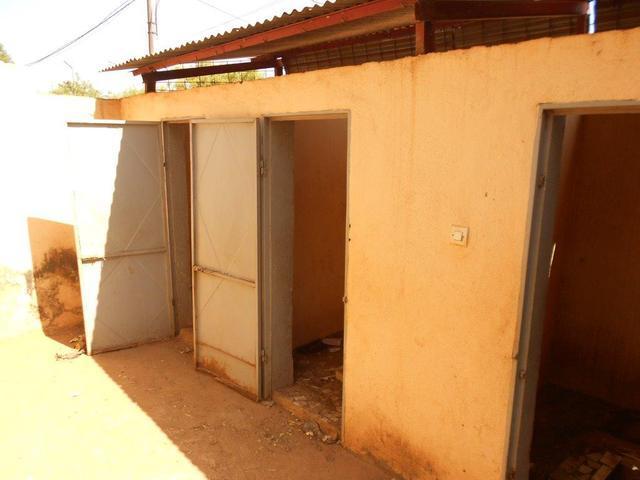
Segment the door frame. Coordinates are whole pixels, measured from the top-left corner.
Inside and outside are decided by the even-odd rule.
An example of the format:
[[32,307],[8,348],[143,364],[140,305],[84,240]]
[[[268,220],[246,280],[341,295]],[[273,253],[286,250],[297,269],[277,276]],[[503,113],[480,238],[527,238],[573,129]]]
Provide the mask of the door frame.
[[[272,122],[286,122],[320,120],[347,119],[347,143],[345,181],[345,202],[344,251],[345,252],[344,269],[343,302],[344,306],[343,321],[344,336],[343,341],[343,372],[347,369],[346,355],[348,343],[348,274],[349,266],[350,218],[350,198],[351,144],[351,110],[328,110],[326,111],[310,111],[295,113],[278,113],[265,115],[261,117],[263,135],[261,149],[263,153],[263,165],[268,171],[271,163],[269,156],[269,143],[271,139],[271,131],[270,127]],[[262,334],[262,343],[267,359],[272,357],[271,344],[271,324],[268,315],[264,314],[262,320],[264,326]],[[271,378],[271,362],[262,363],[264,369],[262,386],[264,398],[271,398],[272,393]],[[342,393],[341,438],[344,438],[346,394],[346,381],[347,376],[343,374]],[[263,206],[267,205],[271,194],[265,176],[261,177],[263,200]],[[270,285],[267,278],[262,283],[264,296],[261,305],[263,312],[267,304]],[[267,240],[263,233],[262,257],[263,275],[267,273],[264,263],[268,246]],[[264,209],[261,215],[266,216]]]
[[[172,274],[172,257],[168,210],[167,184],[166,173],[166,157],[165,153],[162,121],[140,121],[97,119],[82,119],[80,120],[70,120],[66,121],[67,128],[84,126],[91,127],[114,127],[123,128],[127,125],[134,125],[155,126],[158,130],[158,136],[161,166],[162,184],[161,188],[163,197],[163,226],[166,258],[167,264],[166,270],[167,274],[167,299],[173,332],[176,326],[172,287],[173,283]],[[86,279],[83,281],[82,269],[83,261],[81,254],[81,245],[79,231],[77,224],[77,203],[75,186],[73,186],[72,196],[73,200],[72,204],[74,223],[74,239],[79,276],[78,274],[82,305],[84,310],[83,283],[86,288]],[[100,349],[94,351],[88,343],[86,344],[87,356],[130,348],[140,345],[135,342],[130,344],[112,348]],[[87,338],[86,323],[83,318],[83,327],[85,338]],[[120,256],[131,256],[126,254]]]
[[512,357],[515,361],[512,379],[512,399],[508,413],[507,445],[504,463],[506,480],[527,480],[529,475],[530,448],[533,435],[536,397],[541,356],[541,349],[548,282],[548,274],[552,254],[554,226],[558,200],[565,120],[568,115],[580,115],[640,113],[640,100],[608,101],[540,104],[538,110],[538,124],[534,147],[526,225],[525,247],[523,253],[521,287],[519,298],[518,321]]
[[[262,216],[261,212],[262,206],[262,181],[260,170],[263,166],[261,121],[259,117],[196,117],[187,119],[180,119],[180,121],[189,124],[189,157],[190,171],[189,186],[190,204],[191,270],[192,289],[191,287],[192,301],[193,351],[193,361],[195,369],[211,374],[211,372],[198,366],[198,352],[196,310],[195,265],[196,267],[195,232],[196,204],[194,197],[195,188],[194,175],[194,142],[193,129],[194,125],[201,124],[256,123],[256,191],[257,249],[256,282],[257,304],[257,335],[256,356],[255,360],[257,381],[255,398],[243,389],[228,381],[215,377],[219,381],[246,396],[258,401],[263,400],[262,381],[264,372],[263,359],[263,347],[262,340],[263,336],[262,299]],[[168,124],[176,120],[166,120]]]

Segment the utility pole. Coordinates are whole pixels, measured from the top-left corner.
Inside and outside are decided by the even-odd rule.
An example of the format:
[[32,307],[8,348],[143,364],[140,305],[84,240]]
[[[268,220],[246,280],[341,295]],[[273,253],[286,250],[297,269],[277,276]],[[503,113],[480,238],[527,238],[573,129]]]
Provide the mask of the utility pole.
[[149,54],[155,53],[155,40],[157,36],[156,7],[156,0],[147,0],[148,32],[148,46]]

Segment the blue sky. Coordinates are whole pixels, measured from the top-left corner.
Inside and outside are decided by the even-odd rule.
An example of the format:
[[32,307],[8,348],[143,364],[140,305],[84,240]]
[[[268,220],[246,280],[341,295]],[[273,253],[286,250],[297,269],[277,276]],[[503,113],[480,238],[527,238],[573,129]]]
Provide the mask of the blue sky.
[[[64,51],[41,63],[28,68],[38,80],[38,88],[46,91],[62,80],[70,79],[73,72],[90,81],[103,92],[117,92],[129,87],[141,85],[141,79],[126,72],[99,73],[100,69],[127,59],[147,54],[146,20],[146,0],[136,0],[133,4],[109,22]],[[47,54],[59,46],[81,34],[101,20],[124,0],[0,0],[0,41],[18,65],[29,63]],[[158,50],[172,47],[235,27],[269,18],[287,11],[321,2],[314,0],[158,0],[158,39],[156,44]]]

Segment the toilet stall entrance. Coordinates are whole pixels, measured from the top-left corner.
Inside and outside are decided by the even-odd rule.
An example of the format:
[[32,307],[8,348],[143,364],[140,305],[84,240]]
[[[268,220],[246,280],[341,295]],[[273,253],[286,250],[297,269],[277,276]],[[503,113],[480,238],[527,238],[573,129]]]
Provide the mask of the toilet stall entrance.
[[256,119],[224,120],[209,119],[156,122],[122,122],[70,124],[71,154],[76,194],[76,227],[88,354],[123,348],[173,336],[185,328],[193,328],[194,365],[253,399],[269,399],[276,390],[292,385],[299,376],[294,359],[301,348],[320,343],[336,357],[334,394],[336,429],[340,428],[341,407],[347,227],[346,206],[348,139],[347,113]]
[[640,457],[640,383],[638,342],[640,301],[637,246],[640,239],[640,192],[638,188],[640,145],[637,134],[640,124],[640,111],[635,101],[610,104],[545,106],[541,111],[539,144],[532,187],[529,247],[527,253],[527,269],[523,284],[521,331],[516,358],[518,362],[509,457],[510,478],[535,480],[550,479],[640,479],[638,464]]
[[[245,121],[137,122],[104,122],[68,123],[70,162],[75,194],[76,236],[87,353],[92,354],[134,346],[171,337],[182,327],[194,325],[194,356],[196,368],[206,371],[254,398],[258,399],[260,378],[259,357],[258,213],[257,120]],[[190,176],[190,185],[181,185]]]

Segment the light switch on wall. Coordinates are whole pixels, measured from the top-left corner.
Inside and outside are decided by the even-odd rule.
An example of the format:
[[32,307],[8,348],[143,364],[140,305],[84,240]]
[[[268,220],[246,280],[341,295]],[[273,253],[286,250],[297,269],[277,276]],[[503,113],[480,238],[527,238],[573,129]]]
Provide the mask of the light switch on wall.
[[450,242],[453,244],[463,246],[467,246],[468,238],[468,234],[469,230],[468,227],[462,226],[452,225],[451,229]]

